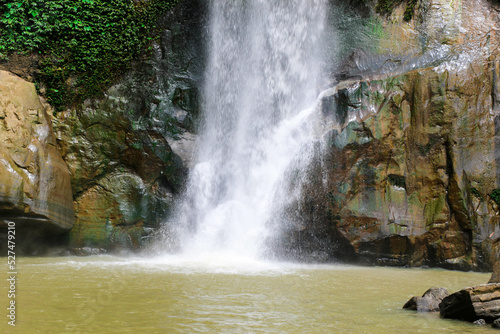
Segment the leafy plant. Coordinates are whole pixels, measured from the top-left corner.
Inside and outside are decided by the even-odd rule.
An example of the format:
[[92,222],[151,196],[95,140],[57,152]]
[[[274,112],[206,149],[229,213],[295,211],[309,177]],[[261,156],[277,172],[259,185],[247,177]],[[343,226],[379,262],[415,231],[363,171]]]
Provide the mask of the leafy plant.
[[394,9],[396,7],[404,1],[402,0],[378,0],[375,10],[380,14],[383,15],[390,15]]
[[481,194],[476,188],[472,187],[471,188],[471,193],[478,199],[482,201],[483,200],[483,196]]
[[410,21],[413,17],[414,13],[418,0],[378,0],[375,10],[382,15],[390,15],[395,8],[405,1],[407,2],[403,16],[404,21]]
[[418,0],[409,0],[409,1],[405,9],[404,15],[403,17],[406,22],[410,21],[413,17]]
[[46,88],[46,95],[50,103],[59,109],[74,102],[99,95],[122,73],[128,68],[133,60],[137,59],[147,51],[157,28],[156,23],[160,16],[180,0],[19,0],[7,2],[0,6],[0,59],[7,59],[11,53],[38,53],[42,58],[36,80]]
[[490,198],[498,205],[500,205],[500,189],[494,189],[490,195]]

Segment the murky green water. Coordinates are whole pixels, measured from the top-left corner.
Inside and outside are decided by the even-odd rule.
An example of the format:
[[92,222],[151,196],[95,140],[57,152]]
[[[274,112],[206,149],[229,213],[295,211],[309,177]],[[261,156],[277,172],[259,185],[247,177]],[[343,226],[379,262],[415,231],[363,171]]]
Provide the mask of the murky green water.
[[16,291],[16,328],[8,326],[6,317],[8,304],[6,284],[2,284],[0,300],[3,311],[0,333],[488,333],[494,330],[457,321],[441,320],[436,315],[420,314],[401,310],[401,306],[413,295],[419,295],[432,286],[442,286],[454,291],[463,287],[487,282],[489,274],[455,272],[440,270],[373,268],[342,266],[316,266],[274,265],[249,262],[244,264],[192,262],[169,258],[150,260],[109,257],[85,258],[26,258],[19,260]]

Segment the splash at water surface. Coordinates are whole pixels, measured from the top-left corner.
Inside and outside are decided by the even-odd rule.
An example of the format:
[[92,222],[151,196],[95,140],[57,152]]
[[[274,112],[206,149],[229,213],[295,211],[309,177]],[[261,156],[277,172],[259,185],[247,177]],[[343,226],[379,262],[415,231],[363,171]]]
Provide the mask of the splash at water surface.
[[165,231],[171,243],[174,234],[182,253],[198,256],[230,254],[257,259],[270,249],[268,241],[279,230],[274,219],[281,209],[298,194],[285,194],[283,190],[293,173],[295,178],[303,172],[311,158],[315,135],[314,119],[317,113],[317,96],[322,63],[320,57],[328,2],[322,0],[308,1],[278,1],[274,0],[234,1],[212,0],[210,4],[208,62],[205,75],[202,101],[204,115],[196,152],[196,162],[187,182],[187,189]]

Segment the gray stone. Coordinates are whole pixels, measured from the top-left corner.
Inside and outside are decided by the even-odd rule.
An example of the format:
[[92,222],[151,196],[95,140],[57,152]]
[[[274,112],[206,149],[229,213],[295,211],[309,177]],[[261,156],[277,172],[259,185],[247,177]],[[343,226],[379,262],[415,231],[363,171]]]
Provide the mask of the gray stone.
[[442,300],[450,294],[445,288],[430,288],[420,297],[413,296],[403,307],[403,309],[414,310],[420,312],[436,312],[440,310],[439,305]]

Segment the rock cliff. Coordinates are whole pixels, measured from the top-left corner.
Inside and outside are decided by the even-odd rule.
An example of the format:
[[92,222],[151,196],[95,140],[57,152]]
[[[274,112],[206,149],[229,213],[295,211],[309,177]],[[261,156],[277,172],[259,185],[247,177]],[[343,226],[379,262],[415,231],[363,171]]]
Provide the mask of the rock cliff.
[[[332,77],[335,85],[323,100],[324,116],[335,121],[331,131],[323,171],[329,176],[326,188],[319,184],[315,191],[322,194],[311,207],[330,224],[331,243],[323,243],[323,251],[333,258],[355,257],[364,262],[383,265],[436,266],[457,269],[490,269],[498,258],[500,192],[498,140],[499,112],[499,48],[500,8],[498,4],[482,0],[452,2],[437,0],[417,1],[413,19],[408,22],[404,20],[405,2],[395,9],[388,17],[371,16],[360,29],[368,30],[364,50],[353,47]],[[302,230],[289,232],[294,240],[308,236],[312,241],[325,233],[311,220]],[[349,243],[351,248],[344,248],[344,255],[332,245],[338,242]],[[366,49],[368,39],[370,50]]]
[[[382,1],[352,1],[340,4],[335,1],[330,20],[338,42],[329,49],[332,58],[331,75],[321,104],[328,135],[304,185],[299,224],[289,224],[278,247],[282,257],[317,261],[346,260],[385,265],[438,266],[449,268],[487,270],[498,260],[500,249],[499,211],[500,207],[500,50],[500,5],[494,1],[481,0],[461,1],[427,0],[402,2],[388,12],[376,13]],[[136,249],[167,216],[173,200],[180,192],[190,165],[190,148],[194,141],[199,110],[199,87],[203,65],[205,0],[186,0],[160,22],[163,32],[154,46],[151,57],[139,63],[101,98],[51,115],[39,100],[33,86],[6,72],[0,72],[0,155],[0,221],[7,219],[47,226],[60,232],[69,230],[69,244],[73,247],[101,247],[111,249]]]
[[[0,229],[2,233],[8,221],[15,222],[19,231],[27,229],[42,236],[60,234],[71,229],[74,223],[74,218],[72,192],[69,171],[58,150],[52,124],[51,109],[43,104],[36,92],[34,85],[6,71],[0,71]],[[24,241],[32,238],[25,234]]]
[[82,105],[57,113],[54,126],[63,158],[71,171],[75,205],[75,224],[69,235],[71,247],[91,247],[112,250],[137,250],[167,216],[175,196],[181,191],[189,163],[189,148],[193,144],[198,112],[198,83],[201,73],[203,49],[202,36],[203,4],[195,0],[184,2],[169,13],[159,23],[163,31],[154,45],[152,53],[146,61],[137,62],[132,70],[107,91],[102,99],[87,101]]
[[[61,111],[46,110],[40,101],[34,85],[6,72],[0,72],[0,205],[0,222],[13,220],[21,223],[17,228],[26,227],[28,232],[35,232],[43,228],[46,245],[55,244],[54,235],[64,232],[63,238],[56,243],[69,248],[77,254],[96,253],[107,250],[137,250],[167,216],[174,197],[180,193],[189,164],[198,114],[198,88],[203,62],[203,37],[204,1],[188,0],[177,6],[158,22],[159,37],[153,42],[150,54],[132,65],[132,69],[107,90],[102,98],[89,100]],[[37,73],[36,56],[13,55],[8,61],[3,61],[0,67],[22,76],[27,80],[33,80]],[[45,248],[39,245],[24,249],[29,254],[41,254]]]

